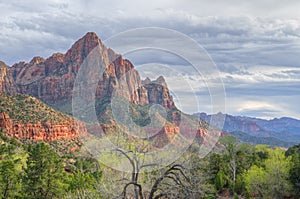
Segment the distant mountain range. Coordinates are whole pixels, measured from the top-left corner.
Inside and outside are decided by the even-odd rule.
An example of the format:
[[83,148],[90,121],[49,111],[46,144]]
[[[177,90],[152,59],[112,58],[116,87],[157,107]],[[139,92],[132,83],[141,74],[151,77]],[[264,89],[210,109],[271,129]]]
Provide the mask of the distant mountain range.
[[242,141],[249,142],[254,144],[263,143],[270,145],[283,146],[289,146],[300,142],[300,120],[288,117],[276,118],[269,120],[262,119],[242,116],[234,116],[227,114],[217,113],[219,114],[209,115],[205,113],[196,113],[194,115],[199,117],[205,121],[209,123],[212,117],[224,117],[225,119],[223,130],[237,137]]

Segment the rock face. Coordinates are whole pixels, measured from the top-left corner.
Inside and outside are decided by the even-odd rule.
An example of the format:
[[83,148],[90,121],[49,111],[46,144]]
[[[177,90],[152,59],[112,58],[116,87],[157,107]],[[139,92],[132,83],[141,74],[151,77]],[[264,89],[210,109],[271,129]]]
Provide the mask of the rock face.
[[[156,79],[157,80],[151,81],[148,78],[144,81],[142,81],[143,86],[141,87],[140,92],[141,93],[140,95],[142,99],[146,99],[141,101],[144,103],[150,103],[159,104],[163,106],[164,108],[171,109],[175,107],[172,96],[171,96],[164,78],[161,76]],[[148,91],[146,92],[143,95],[143,91]]]
[[[105,66],[106,69],[102,77],[98,77],[91,71],[84,71],[86,79],[94,79],[99,81],[95,94],[97,98],[110,97],[112,93],[121,94],[130,101],[136,104],[140,104],[157,103],[169,109],[174,108],[174,103],[162,76],[155,81],[142,84],[139,74],[130,61],[122,58],[122,56],[117,54],[112,50],[105,47],[95,33],[90,32],[78,41],[68,50],[66,54],[56,53],[46,59],[39,57],[35,57],[28,63],[22,62],[15,64],[11,67],[7,67],[4,63],[0,63],[0,93],[14,94],[19,93],[31,95],[51,105],[59,104],[63,101],[68,101],[72,99],[73,89],[78,72],[85,59],[91,53],[98,57]],[[83,89],[89,89],[86,85]]]
[[6,135],[11,137],[15,137],[21,139],[27,138],[34,141],[50,141],[62,139],[68,139],[77,138],[86,134],[86,129],[84,124],[77,121],[76,127],[73,121],[66,121],[62,123],[56,124],[47,123],[27,124],[19,123],[12,120],[7,113],[0,113],[0,126]]
[[13,70],[4,63],[0,61],[0,94],[4,92],[5,93],[15,94],[18,93],[18,88],[13,78]]

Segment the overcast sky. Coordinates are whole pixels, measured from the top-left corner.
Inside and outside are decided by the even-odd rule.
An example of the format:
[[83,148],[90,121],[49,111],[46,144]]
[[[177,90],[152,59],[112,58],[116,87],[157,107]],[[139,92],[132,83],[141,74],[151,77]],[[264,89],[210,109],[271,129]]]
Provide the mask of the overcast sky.
[[[154,0],[148,1],[134,0],[130,1],[118,0],[94,0],[90,1],[82,0],[49,0],[43,1],[27,0],[16,0],[6,1],[0,0],[1,11],[0,16],[0,59],[9,65],[23,60],[27,62],[34,56],[48,57],[55,52],[66,52],[73,43],[89,31],[96,32],[101,39],[105,40],[118,33],[132,28],[153,27],[158,27],[174,29],[192,38],[205,48],[217,66],[224,84],[226,93],[226,112],[230,114],[268,118],[288,116],[300,119],[300,108],[299,104],[300,96],[300,1],[296,0],[285,1],[275,0],[255,0],[251,1],[225,0],[208,1],[200,0]],[[201,111],[211,112],[211,104],[207,89],[200,87],[202,81],[201,77],[185,68],[185,63],[177,57],[170,55],[158,53],[145,51],[127,56],[138,68],[153,67],[148,63],[155,62],[176,70],[178,74],[188,78],[192,87],[199,87],[198,97]],[[186,89],[181,88],[167,71],[165,75],[173,93],[186,96],[179,102],[186,105],[185,111],[190,113],[199,111],[189,104],[189,94]],[[142,72],[142,76],[147,75]]]

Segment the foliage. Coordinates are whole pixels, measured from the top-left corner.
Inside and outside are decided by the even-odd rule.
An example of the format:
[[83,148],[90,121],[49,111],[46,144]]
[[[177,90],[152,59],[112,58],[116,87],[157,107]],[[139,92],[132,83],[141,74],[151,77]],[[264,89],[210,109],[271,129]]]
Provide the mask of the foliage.
[[274,198],[282,198],[288,195],[291,191],[291,184],[288,180],[289,176],[289,172],[291,167],[291,158],[285,156],[283,150],[277,148],[273,150],[270,150],[268,159],[264,160],[264,166],[253,165],[249,170],[245,172],[244,179],[246,186],[247,191],[252,195],[257,197]]
[[14,145],[8,144],[2,144],[0,147],[0,158],[1,156],[0,165],[0,197],[3,198],[9,199],[10,198],[15,198],[20,196],[21,185],[21,181],[22,163],[21,159],[18,155],[17,149]]
[[246,188],[248,192],[251,192],[251,195],[258,197],[263,197],[263,195],[265,195],[266,186],[265,175],[264,169],[255,165],[254,165],[245,173],[244,178],[244,179],[246,186]]
[[285,153],[286,156],[291,157],[292,163],[293,163],[291,168],[290,171],[289,175],[289,179],[292,184],[293,188],[293,191],[295,195],[300,195],[300,144],[298,144],[288,149]]
[[134,170],[127,172],[117,171],[100,164],[97,160],[90,157],[81,157],[69,154],[58,154],[52,148],[57,147],[57,143],[49,145],[42,142],[23,146],[17,141],[0,134],[0,198],[61,198],[65,199],[78,198],[114,198],[118,197],[153,198],[166,195],[170,198],[218,198],[219,196],[231,194],[231,198],[279,198],[290,197],[299,198],[300,161],[299,144],[285,151],[279,148],[271,148],[265,145],[258,145],[254,146],[237,142],[232,138],[221,139],[222,146],[218,150],[211,152],[206,158],[200,158],[196,153],[188,151],[179,159],[171,165],[159,169],[153,164],[146,168],[145,155],[149,149],[149,142],[134,142],[121,134],[117,137],[110,137],[114,143],[118,143],[122,149],[102,154],[104,158],[114,164],[119,164],[124,161],[132,161]]
[[102,198],[98,189],[98,183],[102,177],[102,172],[98,163],[96,160],[89,158],[72,157],[70,161],[64,158],[69,158],[68,156],[64,157],[58,155],[51,147],[51,145],[41,142],[21,146],[14,138],[7,137],[0,132],[0,198],[10,199],[11,198],[22,198],[26,199],[35,198],[52,198],[73,198],[77,197],[86,198]]
[[215,178],[215,182],[214,183],[217,190],[222,190],[226,183],[225,175],[223,171],[221,169],[217,174]]
[[59,156],[53,151],[50,148],[47,144],[42,142],[35,145],[31,145],[28,147],[28,151],[27,168],[25,169],[24,184],[24,190],[25,198],[54,198],[58,197],[64,193],[67,188],[66,179],[66,175],[64,171],[63,163]]
[[97,186],[102,176],[102,172],[97,161],[93,159],[89,158],[77,158],[77,160],[74,165],[74,168],[72,172],[73,175],[69,175],[69,185],[68,192],[66,196],[66,198],[68,197],[72,198],[76,197],[91,198],[99,198],[102,196],[101,195],[97,189]]
[[298,145],[295,145],[289,148],[285,153],[286,156],[290,156],[296,154],[300,154],[300,144],[296,144]]

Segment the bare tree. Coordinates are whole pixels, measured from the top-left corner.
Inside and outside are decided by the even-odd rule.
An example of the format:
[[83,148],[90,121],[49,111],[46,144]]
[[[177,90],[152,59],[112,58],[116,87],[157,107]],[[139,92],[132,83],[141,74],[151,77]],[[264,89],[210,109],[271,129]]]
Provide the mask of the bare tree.
[[[157,178],[156,179],[151,187],[149,194],[147,198],[150,199],[156,199],[169,197],[173,198],[190,198],[192,191],[189,184],[190,181],[184,172],[184,167],[180,164],[175,164],[170,167]],[[131,151],[125,151],[121,149],[116,149],[116,151],[123,155],[130,163],[132,169],[131,172],[131,178],[129,182],[125,184],[122,192],[120,196],[121,198],[126,199],[128,196],[128,188],[133,186],[134,192],[134,199],[143,199],[146,197],[143,193],[143,185],[139,181],[139,177],[142,169],[149,167],[153,167],[158,165],[156,164],[144,164],[144,160],[140,159],[137,152]],[[177,193],[173,191],[180,190],[181,197],[179,197]]]
[[143,199],[142,188],[141,184],[138,183],[139,177],[141,170],[147,167],[152,167],[158,165],[156,164],[144,164],[144,160],[140,160],[140,159],[138,156],[138,152],[132,151],[133,150],[127,151],[125,151],[119,148],[115,150],[120,153],[128,159],[132,168],[131,175],[131,179],[124,187],[122,194],[123,198],[126,198],[127,188],[131,185],[133,185],[134,189],[134,194],[136,199]]
[[[184,195],[184,198],[189,198],[193,191],[191,190],[187,184],[189,184],[189,180],[187,176],[185,175],[183,166],[179,164],[175,164],[168,169],[159,177],[157,179],[153,185],[149,195],[148,199],[158,199],[164,197],[169,197],[175,194],[171,191],[175,189],[175,188],[183,190],[182,194]],[[170,182],[165,182],[164,182],[167,178]],[[173,182],[175,184],[169,184],[171,183]]]

